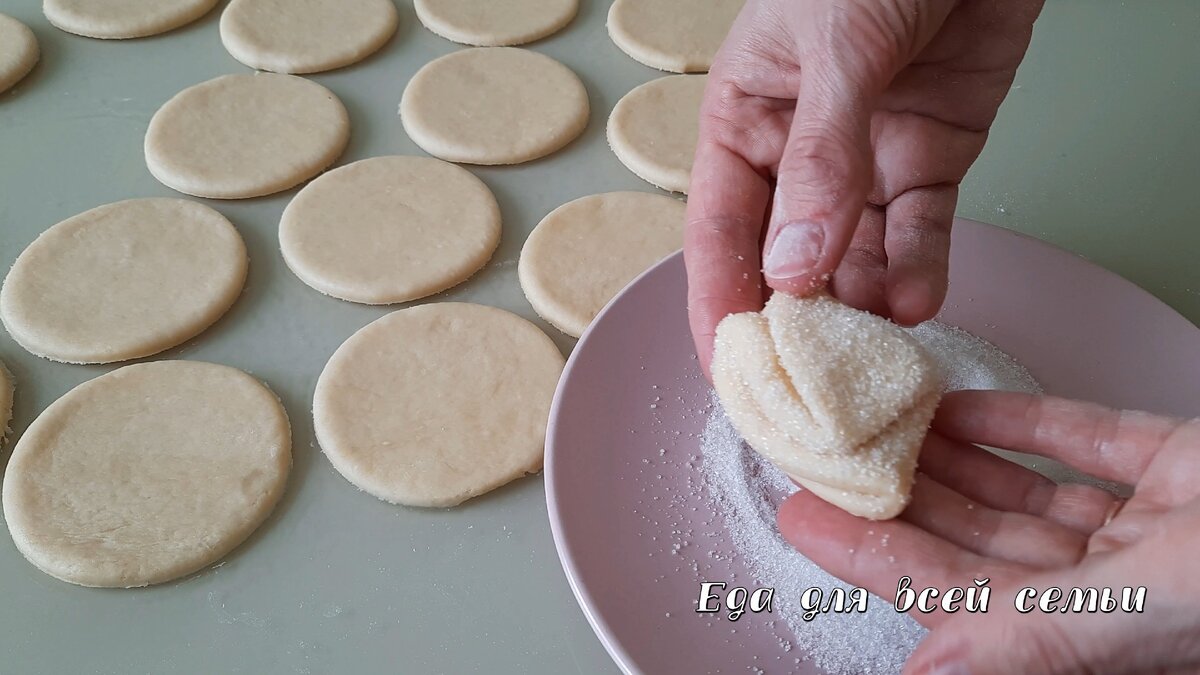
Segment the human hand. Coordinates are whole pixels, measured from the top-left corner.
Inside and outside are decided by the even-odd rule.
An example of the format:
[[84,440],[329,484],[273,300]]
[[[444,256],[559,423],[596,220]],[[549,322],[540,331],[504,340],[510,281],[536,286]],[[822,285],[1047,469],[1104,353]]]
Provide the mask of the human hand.
[[[989,579],[992,595],[988,613],[910,613],[932,630],[910,659],[905,673],[1003,674],[1193,672],[1200,666],[1200,579],[1195,565],[1200,552],[1200,419],[1185,421],[1054,398],[995,392],[956,392],[945,396],[922,452],[911,504],[896,520],[876,522],[856,518],[802,490],[788,500],[777,515],[781,532],[799,551],[838,577],[893,600],[900,576],[911,576],[913,588],[971,588],[975,580]],[[1013,600],[1019,588],[1114,588],[1146,586],[1145,613],[1017,613]],[[1100,478],[1136,486],[1128,502],[1096,487],[1055,483],[972,444],[977,443],[1051,457]]]
[[714,62],[701,108],[700,132],[689,193],[684,251],[689,283],[689,316],[701,363],[707,373],[716,325],[729,313],[760,310],[764,301],[763,276],[770,288],[804,295],[829,282],[833,293],[843,302],[911,325],[932,317],[940,307],[946,291],[949,236],[960,181],[984,145],[987,133],[1028,45],[1043,0],[748,0]]

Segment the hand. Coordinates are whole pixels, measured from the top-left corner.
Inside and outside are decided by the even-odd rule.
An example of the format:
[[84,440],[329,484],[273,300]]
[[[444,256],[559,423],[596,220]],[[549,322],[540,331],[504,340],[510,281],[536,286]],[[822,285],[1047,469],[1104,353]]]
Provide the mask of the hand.
[[[893,601],[900,576],[911,576],[915,588],[971,587],[976,579],[988,578],[993,591],[988,613],[910,613],[932,630],[910,659],[905,673],[1004,674],[1194,672],[1200,663],[1200,477],[1200,420],[1183,421],[1055,398],[996,392],[959,392],[946,395],[922,452],[912,502],[897,520],[873,522],[851,516],[805,491],[785,502],[778,515],[781,532],[802,553],[840,578]],[[1145,613],[1018,613],[1013,605],[1020,588],[1114,588],[1146,586]],[[1103,479],[1136,486],[1128,502],[1096,487],[1055,483],[970,443],[978,443],[1051,457]]]
[[770,288],[804,295],[830,281],[833,293],[846,303],[911,325],[932,317],[939,309],[946,290],[949,232],[961,179],[982,149],[989,128],[1025,53],[1042,0],[748,0],[713,64],[701,109],[700,132],[689,193],[685,254],[688,272],[690,321],[702,365],[707,373],[716,324],[728,313],[759,310],[764,302],[763,273]]

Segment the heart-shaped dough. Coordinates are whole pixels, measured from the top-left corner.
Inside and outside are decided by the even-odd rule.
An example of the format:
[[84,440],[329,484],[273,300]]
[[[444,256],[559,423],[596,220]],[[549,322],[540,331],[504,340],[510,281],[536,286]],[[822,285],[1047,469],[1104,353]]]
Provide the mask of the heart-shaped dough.
[[718,325],[712,371],[714,384],[728,417],[750,445],[805,487],[827,501],[851,513],[872,519],[894,518],[908,503],[918,453],[941,394],[940,382],[934,362],[916,341],[889,320],[845,306],[825,293],[802,299],[777,291],[762,311],[729,315]]

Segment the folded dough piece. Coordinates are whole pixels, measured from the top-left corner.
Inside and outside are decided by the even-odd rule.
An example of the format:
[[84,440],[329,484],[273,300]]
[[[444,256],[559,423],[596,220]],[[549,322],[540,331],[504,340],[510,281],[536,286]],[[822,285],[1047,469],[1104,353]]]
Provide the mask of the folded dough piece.
[[848,307],[824,293],[804,299],[776,292],[762,311],[729,315],[718,325],[712,371],[714,384],[728,416],[747,442],[805,487],[827,501],[851,513],[873,519],[894,518],[908,503],[918,453],[941,393],[935,362],[913,338],[886,319]]

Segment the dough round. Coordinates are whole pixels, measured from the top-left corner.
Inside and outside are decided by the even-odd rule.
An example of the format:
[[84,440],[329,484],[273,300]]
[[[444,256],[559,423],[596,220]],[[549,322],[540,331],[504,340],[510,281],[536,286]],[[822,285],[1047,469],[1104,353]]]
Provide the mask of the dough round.
[[226,75],[187,88],[165,103],[152,117],[145,139],[145,152],[148,168],[161,183],[187,194],[204,197],[238,199],[265,195],[288,189],[316,175],[333,163],[345,148],[349,133],[349,116],[339,99],[325,87],[300,77],[270,73]]
[[436,303],[396,311],[362,328],[337,349],[318,379],[314,399],[315,432],[320,445],[336,469],[355,486],[385,501],[414,506],[440,507],[455,505],[542,468],[548,410],[565,360],[553,342],[533,324],[509,312],[490,307],[461,303]]
[[280,73],[313,73],[342,67],[360,61],[383,46],[395,32],[398,24],[398,14],[392,0],[307,0],[303,3],[292,0],[232,0],[220,18],[220,35],[224,46],[235,59],[252,68]]
[[38,43],[32,31],[22,23],[4,14],[0,14],[0,92],[6,91],[29,73],[38,61],[40,52]]
[[607,132],[608,142],[619,160],[636,175],[656,186],[674,192],[687,193],[698,134],[699,109],[707,77],[703,75],[677,75],[655,79],[632,90],[617,103],[608,119]]
[[12,408],[15,386],[15,382],[13,377],[4,364],[0,361],[0,444],[2,444],[10,430],[10,425],[12,414]]
[[13,338],[32,354],[58,361],[73,363],[106,363],[152,355],[190,339],[212,324],[235,302],[243,287],[248,265],[245,244],[229,221],[208,206],[182,199],[158,198],[129,200],[97,207],[61,222],[45,231],[18,257],[0,289],[0,318]]
[[640,63],[665,71],[683,73],[708,71],[715,55],[730,29],[745,0],[615,0],[610,8],[607,25],[610,37],[621,50]]
[[502,218],[496,200],[485,184],[465,169],[433,158],[391,156],[362,160],[326,173],[301,190],[284,211],[279,232],[282,254],[289,268],[305,283],[320,292],[345,300],[370,304],[387,304],[408,301],[436,293],[463,282],[486,263],[499,243]]
[[577,199],[557,208],[545,217],[529,235],[520,255],[518,270],[521,287],[533,307],[541,317],[568,335],[579,337],[599,312],[617,293],[642,272],[681,247],[686,208],[683,202],[665,195],[636,192],[611,192]]
[[430,31],[454,42],[477,46],[508,46],[524,44],[549,36],[566,26],[577,14],[578,0],[488,0],[484,2],[477,0],[414,0],[414,7],[419,19]]
[[31,424],[14,449],[3,482],[3,511],[15,544],[22,554],[45,573],[67,582],[94,587],[136,587],[168,581],[194,572],[224,557],[262,523],[282,495],[290,465],[290,430],[286,414],[273,392],[252,377],[234,368],[202,362],[165,361],[127,366],[81,384],[56,401]]
[[48,20],[59,29],[82,36],[105,39],[122,39],[143,37],[167,32],[200,18],[217,4],[217,0],[44,0],[43,11]]
[[586,90],[580,80],[570,69],[551,58],[532,51],[515,48],[477,48],[457,51],[428,63],[413,76],[403,94],[400,110],[404,127],[413,141],[428,153],[449,161],[485,165],[514,164],[545,156],[563,147],[582,132],[588,120],[589,108]]

